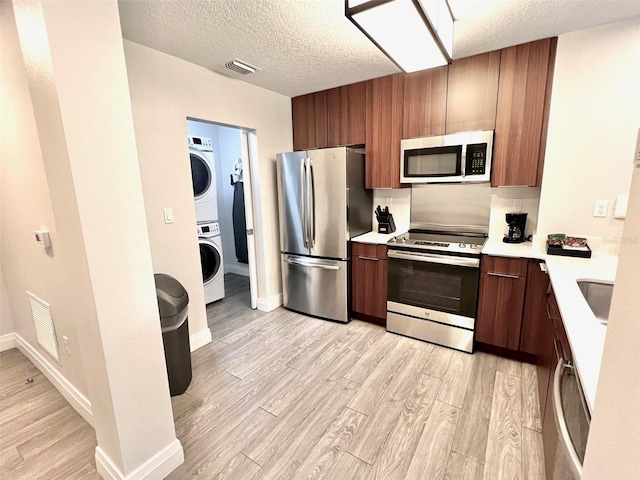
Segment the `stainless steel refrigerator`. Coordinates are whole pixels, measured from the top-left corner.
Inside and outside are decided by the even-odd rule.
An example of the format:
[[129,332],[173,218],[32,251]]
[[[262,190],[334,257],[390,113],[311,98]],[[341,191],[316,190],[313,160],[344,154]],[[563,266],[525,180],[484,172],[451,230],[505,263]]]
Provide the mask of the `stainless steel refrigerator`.
[[311,315],[347,323],[350,318],[350,239],[371,230],[372,218],[372,191],[365,189],[365,159],[362,149],[347,147],[285,153],[277,155],[277,171],[283,293],[284,307]]

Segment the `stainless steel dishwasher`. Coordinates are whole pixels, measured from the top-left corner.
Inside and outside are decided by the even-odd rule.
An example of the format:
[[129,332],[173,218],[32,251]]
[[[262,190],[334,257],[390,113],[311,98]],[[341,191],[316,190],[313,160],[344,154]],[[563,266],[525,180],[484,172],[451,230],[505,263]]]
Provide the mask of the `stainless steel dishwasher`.
[[576,369],[571,363],[558,354],[556,349],[558,360],[553,379],[553,411],[555,420],[556,434],[558,439],[553,466],[553,475],[550,480],[577,480],[581,478],[583,464],[590,424],[590,415]]

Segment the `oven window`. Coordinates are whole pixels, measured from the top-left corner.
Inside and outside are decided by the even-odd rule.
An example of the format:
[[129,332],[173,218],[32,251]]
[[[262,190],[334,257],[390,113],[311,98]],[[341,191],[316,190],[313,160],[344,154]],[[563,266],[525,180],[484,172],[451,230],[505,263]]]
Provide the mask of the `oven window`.
[[405,151],[405,166],[404,173],[406,177],[422,177],[457,176],[461,175],[461,146],[450,146],[448,147],[440,147],[417,149]]
[[388,284],[388,301],[455,314],[467,317],[475,317],[477,300],[479,270],[475,268],[390,258],[388,264],[389,269]]

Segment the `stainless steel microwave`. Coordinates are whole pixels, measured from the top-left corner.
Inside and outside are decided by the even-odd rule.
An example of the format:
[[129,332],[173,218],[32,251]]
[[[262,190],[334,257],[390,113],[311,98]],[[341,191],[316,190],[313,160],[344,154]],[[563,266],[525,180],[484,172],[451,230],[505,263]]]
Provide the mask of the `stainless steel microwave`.
[[401,141],[401,154],[400,179],[401,183],[448,183],[490,182],[494,131],[482,131],[464,132],[446,135],[407,139]]

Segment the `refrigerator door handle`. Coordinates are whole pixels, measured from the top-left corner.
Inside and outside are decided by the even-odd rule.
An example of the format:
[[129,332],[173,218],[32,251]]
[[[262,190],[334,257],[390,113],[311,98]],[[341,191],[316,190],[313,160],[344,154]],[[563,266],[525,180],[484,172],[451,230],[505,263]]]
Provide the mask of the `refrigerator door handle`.
[[315,197],[315,180],[314,176],[313,163],[311,158],[309,158],[308,170],[309,184],[309,197],[310,201],[309,206],[310,219],[309,217],[310,231],[309,238],[310,248],[314,248],[316,240],[316,220]]
[[302,208],[301,217],[302,224],[303,242],[305,248],[309,248],[308,235],[308,224],[307,219],[308,219],[307,196],[307,165],[306,167],[307,159],[303,158],[300,164],[301,190],[301,204]]
[[334,270],[336,271],[341,269],[338,265],[331,265],[315,263],[305,262],[301,260],[295,259],[292,257],[285,258],[285,262],[290,263],[288,264],[296,265],[313,268],[317,268],[327,270]]

